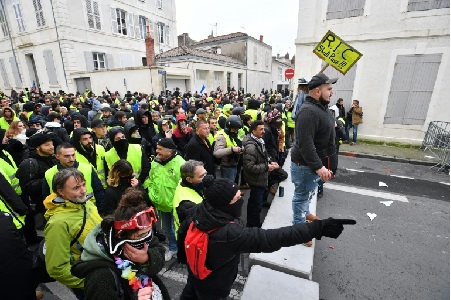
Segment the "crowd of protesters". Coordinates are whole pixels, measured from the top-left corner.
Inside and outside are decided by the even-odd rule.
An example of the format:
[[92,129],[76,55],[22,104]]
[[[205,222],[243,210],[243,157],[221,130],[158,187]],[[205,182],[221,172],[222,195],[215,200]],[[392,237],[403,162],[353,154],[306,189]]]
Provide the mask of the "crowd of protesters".
[[[269,234],[261,228],[260,213],[263,205],[271,205],[267,201],[269,193],[275,194],[279,183],[289,176],[282,168],[288,152],[294,142],[295,123],[292,103],[288,94],[262,90],[259,97],[229,88],[226,92],[219,89],[204,94],[187,92],[183,93],[177,89],[159,95],[127,92],[124,96],[107,89],[98,95],[89,90],[79,93],[29,91],[13,92],[9,97],[1,93],[0,140],[0,210],[9,216],[10,226],[3,226],[4,239],[14,240],[5,257],[21,255],[23,270],[30,279],[27,288],[22,288],[22,282],[7,281],[12,292],[11,299],[34,299],[41,297],[35,290],[38,283],[47,280],[56,280],[72,289],[79,299],[155,299],[167,299],[169,294],[157,274],[178,251],[180,261],[184,262],[180,247],[187,230],[187,223],[198,216],[202,219],[221,216],[221,224],[236,233],[228,235],[221,229],[215,235],[221,241],[223,235],[238,236],[234,243],[242,247],[229,252],[229,258],[223,257],[211,263],[219,268],[236,263],[240,252],[274,251],[281,247],[307,242],[322,235],[337,237],[326,230],[342,225],[319,220],[313,225],[304,225]],[[199,291],[205,283],[200,284],[191,274],[182,299],[222,299],[230,281],[225,282],[219,296],[214,296],[214,289]],[[247,210],[247,225],[239,228],[230,222],[241,215],[242,189],[250,189]],[[28,246],[39,244],[38,249],[46,248],[45,254],[28,253],[23,239]],[[44,225],[44,240],[37,234],[36,221],[41,215]],[[259,238],[273,241],[272,247],[254,244]],[[300,233],[300,238],[284,239],[283,235]],[[45,270],[39,269],[39,257],[44,261]]]

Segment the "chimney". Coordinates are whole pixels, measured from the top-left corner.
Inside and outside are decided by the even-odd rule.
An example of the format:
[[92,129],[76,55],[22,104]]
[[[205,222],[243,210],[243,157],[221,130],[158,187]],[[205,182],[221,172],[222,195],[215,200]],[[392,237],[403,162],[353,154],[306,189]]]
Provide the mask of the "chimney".
[[260,35],[260,43],[264,42],[263,41],[263,35]]
[[145,40],[146,50],[146,62],[147,66],[151,66],[155,65],[155,57],[154,40],[151,35],[149,26],[147,26],[147,35]]

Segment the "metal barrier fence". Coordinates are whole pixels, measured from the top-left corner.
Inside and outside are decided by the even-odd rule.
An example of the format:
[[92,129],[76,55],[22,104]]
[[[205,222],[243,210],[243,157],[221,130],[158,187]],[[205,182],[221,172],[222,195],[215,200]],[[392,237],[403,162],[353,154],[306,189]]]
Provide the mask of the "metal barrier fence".
[[450,163],[450,123],[441,121],[433,121],[429,123],[429,126],[424,138],[423,142],[422,147],[424,151],[428,150],[439,160],[438,164],[433,167],[439,167],[439,171],[449,169]]

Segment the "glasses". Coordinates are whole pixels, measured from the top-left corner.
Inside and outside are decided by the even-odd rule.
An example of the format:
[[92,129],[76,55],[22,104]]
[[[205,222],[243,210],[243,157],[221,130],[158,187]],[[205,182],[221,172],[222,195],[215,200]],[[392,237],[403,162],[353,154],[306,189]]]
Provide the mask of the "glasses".
[[155,224],[157,220],[153,207],[151,207],[138,213],[129,220],[121,221],[114,221],[114,228],[117,230],[144,229],[150,228],[153,224]]

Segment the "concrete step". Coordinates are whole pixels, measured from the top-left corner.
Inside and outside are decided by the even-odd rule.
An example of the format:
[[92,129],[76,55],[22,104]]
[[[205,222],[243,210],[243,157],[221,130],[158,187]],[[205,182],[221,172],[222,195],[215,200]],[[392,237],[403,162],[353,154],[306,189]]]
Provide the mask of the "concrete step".
[[318,283],[308,280],[266,268],[261,266],[256,265],[251,268],[250,274],[246,282],[241,298],[241,300],[251,300],[280,299],[291,299],[314,300],[319,300],[319,287]]
[[[315,241],[314,239],[312,247],[307,247],[303,245],[299,245],[281,248],[280,250],[272,253],[254,253],[250,254],[250,266],[255,265],[259,265],[288,274],[307,279],[311,279],[312,275]],[[275,196],[262,227],[264,229],[272,229],[292,225],[292,199],[294,191],[294,186],[291,181],[290,166],[290,157],[288,155],[284,168],[288,172],[289,178],[280,184],[285,189],[284,197]],[[317,198],[315,192],[310,205],[310,212],[316,215],[316,206]]]

